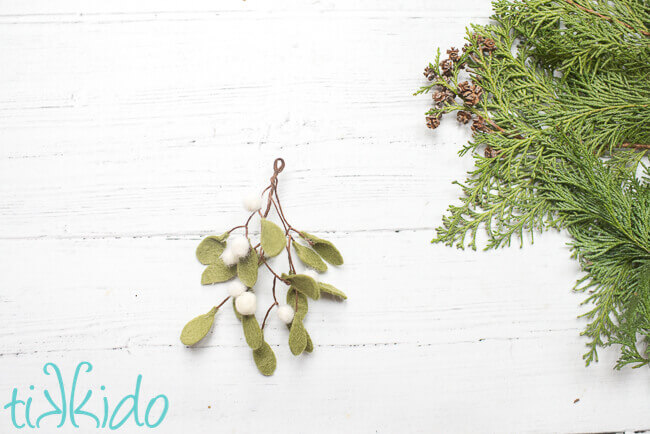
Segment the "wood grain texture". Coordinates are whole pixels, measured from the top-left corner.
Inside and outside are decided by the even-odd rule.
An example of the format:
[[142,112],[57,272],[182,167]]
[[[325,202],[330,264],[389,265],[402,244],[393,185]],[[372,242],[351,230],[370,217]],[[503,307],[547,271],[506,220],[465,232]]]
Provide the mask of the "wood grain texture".
[[[650,429],[650,377],[647,371],[612,371],[616,350],[602,351],[600,364],[584,368],[580,296],[569,291],[580,270],[570,259],[564,234],[546,233],[531,246],[486,253],[457,250],[430,244],[435,224],[459,192],[450,182],[463,177],[472,162],[455,155],[469,135],[451,121],[432,133],[423,126],[428,98],[410,96],[422,83],[421,69],[433,57],[435,46],[460,45],[468,21],[486,22],[491,7],[486,0],[448,2],[361,0],[303,2],[286,0],[268,2],[68,1],[3,2],[0,11],[0,260],[0,402],[6,402],[13,387],[27,388],[49,360],[58,363],[69,374],[82,359],[94,363],[96,375],[84,379],[90,385],[105,384],[116,397],[131,392],[136,374],[143,373],[145,394],[166,393],[171,401],[170,415],[156,432],[379,433],[410,432],[603,432]],[[184,348],[177,339],[184,324],[225,297],[222,286],[202,287],[194,250],[202,236],[240,224],[245,215],[240,206],[241,192],[267,183],[273,159],[281,155],[288,164],[279,181],[285,210],[293,225],[333,241],[345,255],[345,267],[328,272],[327,280],[350,295],[345,303],[327,299],[312,303],[305,324],[315,343],[314,354],[295,359],[288,350],[286,329],[273,316],[266,337],[279,358],[276,374],[268,379],[258,375],[236,319],[227,307],[217,314],[215,331],[195,349]],[[7,416],[0,410],[0,432],[12,432]],[[269,294],[261,290],[260,310],[270,301]]]

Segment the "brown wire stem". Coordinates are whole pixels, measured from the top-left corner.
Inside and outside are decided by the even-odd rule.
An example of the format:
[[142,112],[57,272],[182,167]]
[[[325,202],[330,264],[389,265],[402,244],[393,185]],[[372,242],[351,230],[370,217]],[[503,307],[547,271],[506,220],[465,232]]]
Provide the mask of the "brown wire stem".
[[289,281],[282,278],[271,268],[264,257],[262,255],[262,262],[277,279],[289,285],[290,283]]
[[[289,224],[283,211],[277,191],[278,183],[278,176],[283,170],[285,166],[285,161],[281,158],[277,158],[274,162],[274,171],[269,184],[262,192],[262,196],[267,193],[267,202],[265,210],[263,213],[259,210],[251,214],[243,225],[236,226],[227,232],[230,233],[238,229],[244,228],[247,238],[249,233],[249,225],[253,217],[257,214],[262,218],[268,217],[272,206],[277,213],[285,232],[287,239],[286,247],[290,273],[295,273],[295,268],[291,252],[291,243],[295,241],[291,233],[292,231],[300,235],[300,232]],[[261,328],[263,330],[269,315],[273,308],[279,305],[276,295],[276,284],[278,280],[290,285],[289,281],[281,277],[272,268],[268,263],[260,242],[252,248],[258,252],[259,260],[259,265],[263,264],[274,276],[272,288],[273,302],[267,310],[262,323]],[[296,291],[295,298],[295,308],[297,311],[298,305],[298,295]],[[217,308],[220,308],[230,297],[226,297]]]
[[226,297],[218,306],[215,307],[218,309],[222,307],[231,297],[230,296]]
[[270,312],[273,308],[275,306],[279,305],[279,304],[276,297],[276,285],[277,277],[274,277],[272,287],[272,293],[274,301],[274,302],[268,309],[265,315],[261,328],[261,330],[263,330],[265,326],[266,321]]
[[264,330],[265,325],[268,317],[271,311],[278,303],[276,302],[274,302],[268,309],[265,314],[261,328],[261,330]]
[[229,234],[238,229],[243,228],[245,229],[245,234],[247,238],[248,236],[248,227],[252,218],[257,212],[258,211],[254,212],[249,216],[244,225],[235,226],[226,233],[230,233]]

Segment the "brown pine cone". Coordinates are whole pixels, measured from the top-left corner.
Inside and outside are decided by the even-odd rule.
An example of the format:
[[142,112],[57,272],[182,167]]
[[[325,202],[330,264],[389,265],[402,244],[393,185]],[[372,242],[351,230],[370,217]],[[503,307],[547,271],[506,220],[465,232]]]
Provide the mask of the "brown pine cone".
[[461,96],[468,92],[472,91],[474,85],[467,81],[465,81],[458,84],[458,89]]
[[426,80],[432,81],[435,79],[437,74],[436,73],[434,69],[428,66],[424,69],[424,76],[428,79]]
[[457,112],[457,121],[462,124],[467,124],[472,118],[472,114],[467,111],[461,110]]
[[445,91],[446,89],[441,91],[437,91],[432,94],[432,97],[435,103],[444,103],[447,99],[447,95]]
[[496,150],[489,146],[486,146],[485,150],[484,151],[484,156],[487,158],[495,158],[498,156],[498,152]]
[[440,124],[440,117],[439,115],[437,116],[427,116],[426,119],[426,126],[431,129],[436,129]]
[[475,33],[472,35],[474,39],[475,37],[478,46],[481,46],[484,41],[485,41],[485,37],[481,36],[483,35],[479,35]]
[[472,124],[471,128],[473,132],[481,132],[486,133],[490,131],[486,124],[484,119],[480,116],[476,117],[478,118],[475,118]]
[[490,38],[487,38],[482,41],[481,47],[482,51],[489,53],[490,53],[496,50],[496,44],[494,40]]
[[459,51],[457,48],[453,47],[450,48],[450,49],[445,52],[448,54],[448,58],[454,62],[457,62],[459,59]]
[[453,61],[449,59],[444,59],[440,64],[440,68],[441,66],[443,76],[447,76],[448,77],[452,75],[453,65]]
[[480,101],[480,95],[474,92],[467,92],[462,95],[463,100],[466,104],[470,106],[474,106],[478,104]]
[[451,104],[454,102],[456,95],[454,92],[447,88],[444,88],[442,92],[445,94],[447,103]]

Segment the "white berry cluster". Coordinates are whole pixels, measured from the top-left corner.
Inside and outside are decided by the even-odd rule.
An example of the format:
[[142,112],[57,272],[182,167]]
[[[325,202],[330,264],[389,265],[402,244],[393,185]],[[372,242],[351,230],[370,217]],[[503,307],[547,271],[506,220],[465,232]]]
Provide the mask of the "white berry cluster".
[[[226,248],[220,257],[227,266],[231,266],[237,264],[239,260],[247,256],[250,248],[250,242],[244,235],[235,235],[230,238]],[[261,196],[255,193],[249,193],[244,196],[243,201],[244,208],[250,212],[256,212],[261,208],[262,202]]]
[[249,239],[242,235],[235,235],[229,238],[226,248],[221,255],[221,259],[222,259],[225,265],[230,266],[237,264],[239,260],[247,256],[250,249],[250,244]]
[[247,291],[242,293],[235,298],[235,306],[238,312],[242,315],[253,315],[256,311],[257,303],[255,293]]
[[[237,312],[243,315],[251,315],[255,313],[257,305],[256,295],[252,292],[248,291],[248,289],[240,280],[236,279],[229,283],[227,288],[229,295],[235,299],[235,305]],[[277,316],[283,323],[288,324],[292,322],[294,315],[294,309],[290,306],[285,304],[283,305],[279,305],[277,312]]]
[[286,324],[290,324],[292,322],[294,315],[294,311],[292,307],[288,305],[284,304],[279,306],[277,311],[277,315],[280,320]]
[[[247,288],[238,278],[229,283],[228,288],[229,295],[235,299],[235,307],[238,313],[242,315],[251,315],[256,312],[257,304],[256,295]],[[250,248],[250,243],[248,239],[241,235],[236,235],[230,238],[226,248],[222,254],[221,257],[225,264],[229,266],[235,265],[242,258],[247,256]],[[250,212],[255,212],[262,208],[262,200],[261,196],[252,192],[245,195],[242,201],[245,209]],[[279,306],[277,310],[277,316],[283,323],[288,324],[292,322],[294,315],[294,309],[290,306],[285,304]]]
[[238,279],[235,279],[230,282],[229,282],[227,287],[229,295],[234,298],[236,298],[246,292],[248,288],[247,288],[245,284],[243,283]]
[[244,196],[242,201],[245,209],[250,212],[255,212],[261,209],[262,203],[262,197],[258,194],[254,192],[249,192]]

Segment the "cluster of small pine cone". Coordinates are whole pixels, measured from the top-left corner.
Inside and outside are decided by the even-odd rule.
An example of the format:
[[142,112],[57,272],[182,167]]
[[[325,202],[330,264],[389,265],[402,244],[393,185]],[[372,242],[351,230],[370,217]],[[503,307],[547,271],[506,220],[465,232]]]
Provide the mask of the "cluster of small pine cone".
[[[440,68],[442,76],[447,82],[453,74],[454,65],[460,60],[459,51],[457,48],[451,47],[447,52],[448,57],[440,62]],[[424,75],[429,81],[433,81],[438,78],[438,75],[434,69],[428,66],[424,69]],[[457,66],[461,69],[464,69],[466,67],[466,63],[462,62]],[[465,51],[465,47],[462,49]]]
[[[461,98],[465,106],[470,107],[478,105],[483,94],[483,89],[478,85],[469,81],[465,81],[458,84],[457,93],[446,87],[435,91],[432,95],[435,107],[439,109],[455,102],[456,97]],[[471,112],[466,110],[459,110],[457,113],[457,121],[462,124],[466,124],[473,120],[471,127],[473,131],[484,132],[488,132],[489,128],[486,126],[485,121],[480,115],[474,118]],[[441,113],[434,115],[430,115],[426,117],[427,127],[434,129],[440,125]]]
[[[461,70],[468,65],[464,62],[460,62],[461,58],[457,48],[451,47],[447,52],[448,57],[440,62],[441,78],[433,68],[427,66],[424,71],[424,75],[430,82],[442,78],[449,86],[437,86],[432,95],[434,106],[438,109],[455,102],[456,97],[461,98],[465,107],[473,107],[479,104],[483,91],[482,87],[470,81],[459,82],[455,92],[450,78],[453,74],[455,66]],[[457,113],[457,119],[459,123],[466,124],[473,120],[471,127],[474,132],[489,132],[490,130],[481,116],[474,117],[470,111],[460,109]],[[494,39],[476,35],[476,43],[480,51],[486,54],[490,54],[497,48]],[[440,124],[441,113],[425,117],[427,128],[436,129]],[[469,47],[466,43],[462,50],[466,52]]]

